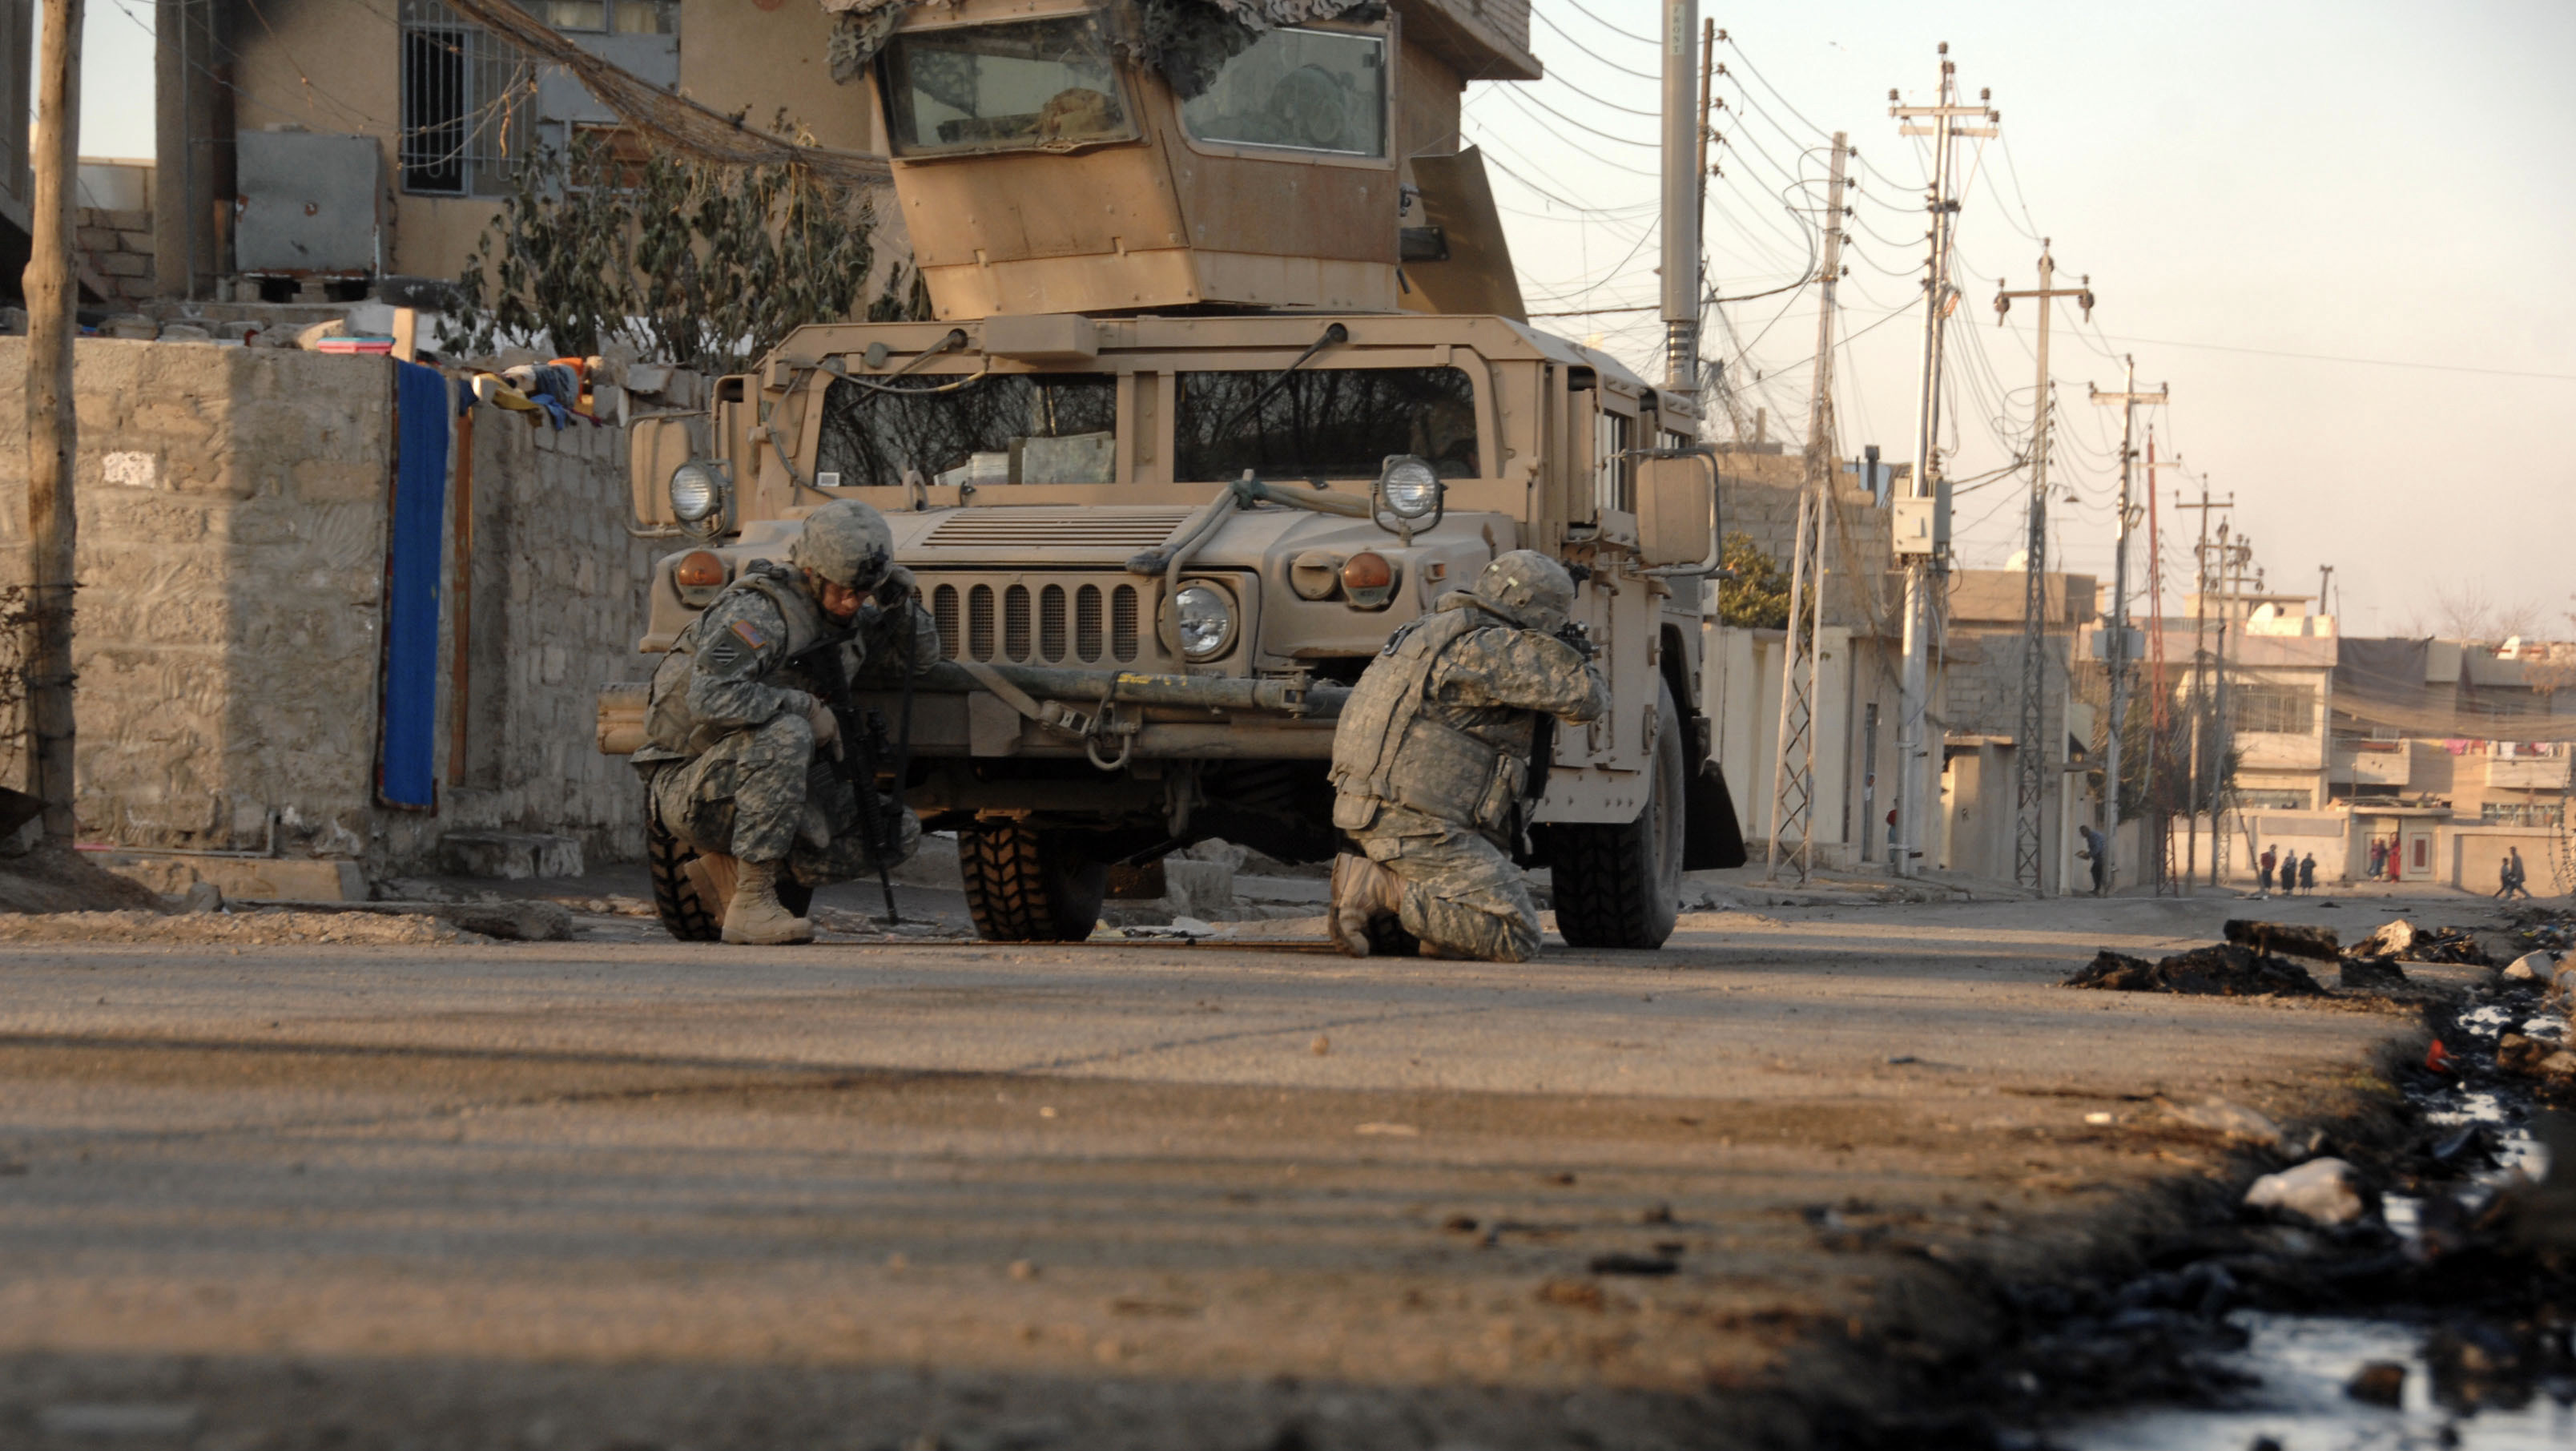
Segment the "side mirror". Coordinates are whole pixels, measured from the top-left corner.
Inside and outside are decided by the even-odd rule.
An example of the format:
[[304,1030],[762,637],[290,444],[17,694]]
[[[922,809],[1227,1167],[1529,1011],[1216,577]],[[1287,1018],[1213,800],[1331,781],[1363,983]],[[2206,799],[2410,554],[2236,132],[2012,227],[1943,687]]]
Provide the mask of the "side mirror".
[[1711,458],[1696,452],[1667,457],[1640,451],[1636,495],[1640,554],[1649,567],[1694,564],[1713,558],[1713,541],[1717,523],[1716,474]]
[[661,415],[635,419],[629,429],[630,454],[629,461],[631,504],[636,523],[649,526],[672,526],[681,522],[674,511],[667,487],[674,472],[694,457],[706,457],[707,420],[704,415]]

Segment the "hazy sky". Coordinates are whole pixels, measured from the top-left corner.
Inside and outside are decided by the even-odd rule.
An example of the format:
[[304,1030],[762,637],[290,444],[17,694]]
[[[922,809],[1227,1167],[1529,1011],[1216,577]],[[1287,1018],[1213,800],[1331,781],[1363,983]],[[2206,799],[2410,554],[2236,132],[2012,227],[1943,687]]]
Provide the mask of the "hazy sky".
[[[2100,302],[2089,330],[2062,304],[2051,362],[2059,393],[2052,551],[2066,567],[2109,575],[2118,416],[2087,401],[2086,385],[2119,386],[2118,352],[2135,353],[2142,387],[2170,384],[2172,405],[2140,413],[2160,446],[2227,495],[2274,588],[2314,589],[2318,564],[2331,564],[2348,631],[2389,633],[2434,616],[2442,589],[2538,605],[2561,634],[2576,585],[2560,562],[2576,538],[2576,466],[2556,430],[2576,406],[2576,192],[2565,181],[2576,132],[2576,9],[2562,3],[2172,5],[2157,9],[2006,2],[1935,10],[1871,1],[1719,13],[1723,147],[1706,230],[1713,283],[1727,296],[1797,284],[1808,262],[1808,233],[1782,200],[1821,204],[1824,131],[1846,129],[1862,157],[1841,315],[1837,370],[1843,452],[1872,441],[1902,460],[1914,436],[1927,150],[1886,115],[1890,87],[1924,104],[1946,39],[1966,96],[1991,87],[2005,139],[1960,148],[1964,192],[1950,378],[1950,476],[1965,482],[2006,466],[2026,443],[2034,383],[2027,302],[1995,328],[1995,279],[2033,286],[2039,234],[2052,238],[2062,279],[2089,272]],[[1472,87],[1465,130],[1507,174],[1495,180],[1534,311],[1654,302],[1654,119],[1657,64],[1653,0],[1537,0],[1532,35],[1549,80]],[[150,155],[148,4],[90,0],[83,123],[86,155]],[[1803,437],[1816,316],[1812,287],[1727,307],[1738,345],[1712,339],[1752,398],[1770,404],[1773,436]],[[2020,545],[2026,477],[2015,472],[1958,496],[1962,560],[1997,567]],[[1601,339],[1652,374],[1660,325],[1651,312],[1552,319],[1557,330]],[[2191,519],[2161,508],[2168,571],[2188,568]],[[2186,479],[2165,470],[2161,506]]]
[[[2547,627],[2568,633],[2576,470],[2557,430],[2576,408],[2576,194],[2563,181],[2576,144],[2576,7],[2558,4],[2269,4],[2153,8],[1996,3],[1940,8],[1874,3],[1702,13],[1725,27],[1721,166],[1706,225],[1713,283],[1727,296],[1796,282],[1809,248],[1778,194],[1807,177],[1806,206],[1821,206],[1825,130],[1847,129],[1864,162],[1841,308],[1844,333],[1886,320],[1838,354],[1842,451],[1870,442],[1909,458],[1915,431],[1927,143],[1899,137],[1886,92],[1927,104],[1946,39],[1966,98],[1991,87],[2005,139],[1960,147],[1965,187],[1951,346],[1952,478],[1965,481],[2007,464],[2026,442],[2035,381],[2027,301],[1995,328],[1996,277],[2033,287],[2040,235],[2052,238],[2062,284],[2089,271],[2099,300],[2091,330],[2063,303],[2051,349],[2060,420],[2052,472],[2081,502],[2053,504],[2055,558],[2109,575],[2119,416],[2086,393],[2120,386],[2119,352],[2135,353],[2142,389],[2170,383],[2172,404],[2140,416],[2224,497],[2274,588],[2315,590],[2318,564],[2330,564],[2350,632],[2392,632],[2435,611],[2442,587],[2545,606]],[[1654,97],[1655,49],[1656,14],[1644,0],[1534,0],[1533,40],[1550,80],[1471,89],[1466,133],[1522,179],[1496,178],[1533,310],[1618,306],[1655,300],[1650,178],[1652,142]],[[1736,376],[1772,407],[1773,435],[1803,439],[1817,309],[1812,289],[1727,308],[1745,352]],[[1963,561],[1997,567],[2021,545],[2027,477],[2016,473],[1957,498]],[[1555,321],[1651,366],[1660,321],[1642,313]],[[2162,508],[2170,598],[2194,520]],[[2163,506],[2185,480],[2164,470]]]

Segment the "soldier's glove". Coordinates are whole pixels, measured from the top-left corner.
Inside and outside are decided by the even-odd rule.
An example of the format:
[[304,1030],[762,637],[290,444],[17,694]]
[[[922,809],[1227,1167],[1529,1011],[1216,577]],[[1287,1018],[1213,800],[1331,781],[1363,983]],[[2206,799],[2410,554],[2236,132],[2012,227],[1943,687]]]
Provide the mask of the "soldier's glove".
[[818,750],[827,750],[834,759],[839,759],[842,752],[838,719],[824,702],[818,698],[809,697],[805,714],[813,733]]
[[873,593],[873,598],[882,609],[895,610],[906,600],[914,597],[918,589],[917,580],[911,571],[900,565],[891,565]]
[[1573,650],[1579,657],[1588,662],[1596,658],[1597,651],[1586,625],[1581,622],[1569,622],[1555,633],[1555,638]]

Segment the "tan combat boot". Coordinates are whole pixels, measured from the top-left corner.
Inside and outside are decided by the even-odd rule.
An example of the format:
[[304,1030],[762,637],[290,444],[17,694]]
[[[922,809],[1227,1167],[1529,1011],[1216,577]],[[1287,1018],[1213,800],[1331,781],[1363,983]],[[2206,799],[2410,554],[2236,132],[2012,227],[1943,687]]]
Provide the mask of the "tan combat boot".
[[1368,857],[1345,853],[1336,856],[1331,875],[1332,895],[1330,926],[1333,938],[1345,954],[1356,957],[1370,956],[1369,927],[1376,918],[1396,916],[1400,906],[1401,882],[1393,873]]
[[775,886],[782,863],[740,861],[735,887],[725,914],[721,939],[727,943],[769,945],[811,942],[815,936],[809,919],[792,916],[779,901]]

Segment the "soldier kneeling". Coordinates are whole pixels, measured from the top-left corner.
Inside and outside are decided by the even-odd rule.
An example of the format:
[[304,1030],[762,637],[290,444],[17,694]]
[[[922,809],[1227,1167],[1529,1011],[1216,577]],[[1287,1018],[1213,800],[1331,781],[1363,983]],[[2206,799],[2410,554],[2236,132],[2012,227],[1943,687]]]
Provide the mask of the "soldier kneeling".
[[[679,636],[655,673],[647,709],[648,746],[632,758],[648,778],[651,806],[666,829],[702,855],[730,854],[739,865],[721,929],[724,942],[767,944],[811,941],[812,924],[786,910],[776,892],[782,872],[809,887],[856,878],[910,858],[918,845],[920,822],[894,798],[863,799],[834,764],[854,743],[841,741],[838,721],[819,694],[832,674],[846,681],[873,661],[925,670],[941,658],[936,626],[916,601],[910,572],[892,564],[892,535],[878,511],[857,501],[834,501],[810,514],[790,551],[791,567],[756,560]],[[837,673],[822,652],[840,652]]]
[[1572,723],[1591,720],[1607,709],[1607,688],[1584,655],[1560,637],[1575,595],[1573,579],[1556,561],[1531,551],[1513,551],[1487,565],[1471,591],[1442,597],[1431,613],[1403,626],[1363,674],[1340,715],[1330,776],[1338,792],[1333,819],[1366,854],[1338,856],[1333,871],[1333,935],[1347,954],[1367,956],[1371,923],[1391,916],[1421,942],[1424,955],[1518,962],[1536,955],[1539,917],[1509,851],[1529,773],[1537,718],[1541,712]]

